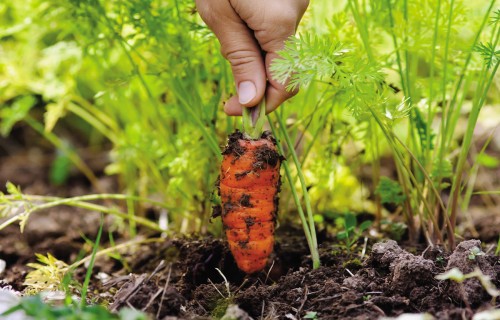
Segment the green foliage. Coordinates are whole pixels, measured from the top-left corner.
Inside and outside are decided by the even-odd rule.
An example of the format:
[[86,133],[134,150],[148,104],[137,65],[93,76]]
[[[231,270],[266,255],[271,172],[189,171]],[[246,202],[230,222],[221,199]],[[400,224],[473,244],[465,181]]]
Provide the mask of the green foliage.
[[82,307],[84,307],[86,303],[87,291],[94,264],[96,254],[98,250],[103,226],[103,219],[101,216],[101,224],[99,228],[96,241],[93,245],[93,248],[83,285],[81,286],[71,278],[71,267],[64,262],[57,259],[49,253],[45,256],[41,254],[36,254],[39,263],[28,263],[27,266],[34,269],[27,274],[24,284],[26,287],[25,292],[32,295],[44,291],[54,291],[63,289],[68,294],[77,289],[81,290],[81,297]]
[[104,223],[104,218],[102,213],[101,215],[101,219],[99,228],[95,243],[93,245],[92,253],[90,259],[87,269],[83,285],[82,284],[81,299],[81,306],[83,307],[88,304],[87,303],[86,298],[87,300],[87,294],[88,288],[92,274],[96,256],[97,252],[99,248],[100,241],[102,234]]
[[[26,3],[9,1],[1,5],[0,18],[7,24],[0,36],[0,51],[7,53],[0,57],[0,98],[1,134],[6,135],[15,123],[40,113],[29,113],[36,101],[45,111],[43,121],[38,115],[33,121],[44,122],[45,135],[53,132],[57,135],[59,126],[67,125],[67,116],[76,116],[95,130],[87,143],[110,140],[112,148],[112,163],[106,172],[120,176],[124,192],[143,196],[158,195],[173,208],[170,219],[173,226],[184,224],[192,230],[200,227],[200,208],[207,207],[209,194],[217,175],[217,162],[210,159],[219,156],[223,137],[215,132],[215,124],[220,112],[218,107],[228,92],[229,70],[219,53],[215,40],[193,10],[194,4],[189,1],[73,1],[36,0]],[[69,164],[62,156],[54,165],[52,180],[56,184],[64,181]],[[220,122],[219,128],[225,132],[225,122]],[[89,145],[95,149],[101,146]]]
[[433,177],[448,178],[452,177],[453,173],[453,166],[452,162],[448,159],[436,159],[433,165],[431,175]]
[[399,222],[390,222],[389,225],[388,231],[391,238],[397,241],[400,241],[407,230],[408,228],[406,224]]
[[70,171],[73,167],[71,160],[67,153],[63,150],[59,149],[56,153],[56,157],[52,163],[49,174],[49,178],[52,184],[57,185],[63,185],[67,180],[69,176]]
[[345,245],[345,249],[350,253],[352,248],[357,242],[360,237],[363,233],[365,231],[371,227],[372,221],[368,220],[364,221],[359,225],[358,225],[356,216],[348,211],[341,217],[336,220],[336,223],[340,230],[337,234],[337,239],[342,241]]
[[364,59],[360,55],[353,52],[354,49],[340,42],[333,42],[327,37],[322,38],[306,33],[297,38],[291,38],[280,53],[281,58],[275,60],[271,67],[274,77],[283,84],[289,79],[287,90],[293,90],[301,86],[307,86],[314,80],[320,80],[326,82],[337,90],[354,116],[359,118],[367,115],[367,107],[375,105],[375,102],[382,102],[383,97],[380,93],[383,76],[379,66]]
[[46,256],[37,253],[36,256],[39,263],[28,263],[27,266],[34,269],[27,274],[24,284],[27,288],[26,291],[30,294],[35,294],[42,291],[52,291],[59,290],[65,276],[68,271],[69,267],[65,262],[57,259],[48,252]]
[[346,77],[345,62],[353,56],[349,54],[352,50],[348,48],[340,42],[331,42],[330,39],[322,39],[318,37],[307,34],[303,35],[298,38],[292,38],[285,43],[285,48],[280,53],[281,57],[273,63],[271,70],[276,80],[284,83],[289,79],[288,89],[292,91],[298,88],[299,85],[303,86],[307,86],[314,80],[319,79],[321,80],[333,78],[338,81],[340,85],[346,86],[350,84]]
[[[417,240],[418,226],[434,225],[434,232],[429,234],[429,243],[442,242],[448,238],[450,246],[454,246],[454,232],[462,175],[479,111],[486,102],[498,102],[497,98],[489,99],[488,91],[499,91],[490,85],[497,82],[494,77],[498,64],[498,9],[490,19],[495,1],[470,2],[425,0],[409,2],[380,1],[366,2],[351,0],[333,14],[328,29],[308,30],[290,39],[281,53],[282,59],[275,60],[272,66],[275,78],[284,83],[289,79],[288,88],[314,88],[328,98],[320,102],[316,110],[329,107],[337,119],[349,119],[336,110],[348,110],[355,119],[354,125],[362,134],[357,136],[367,154],[352,166],[364,161],[372,162],[373,178],[382,202],[400,204],[411,240]],[[389,154],[394,159],[399,185],[392,184],[379,175],[380,154]],[[465,113],[464,103],[473,92],[473,107],[464,140],[454,140],[459,131],[458,120]],[[436,212],[447,211],[451,218],[445,221],[447,225],[446,234],[441,233]],[[448,203],[444,203],[440,193],[451,184],[454,192]],[[320,115],[316,125],[323,126],[325,135],[330,121]],[[313,12],[318,13],[324,7],[320,4],[313,5]],[[458,145],[462,153],[457,158],[452,156]],[[328,167],[328,161],[319,161],[318,167]],[[414,215],[419,215],[424,224],[418,224]]]
[[478,164],[487,168],[492,169],[498,168],[500,165],[500,161],[497,157],[491,156],[485,153],[482,153],[477,155],[476,160]]
[[434,150],[434,141],[436,134],[432,132],[429,125],[423,118],[421,111],[415,108],[414,120],[417,132],[420,140],[419,142],[423,149],[424,150]]
[[499,63],[500,59],[500,50],[497,50],[494,44],[490,42],[486,42],[488,43],[481,43],[477,44],[474,48],[474,50],[482,56],[484,60],[484,62],[488,70],[489,69],[491,68],[495,65]]
[[311,319],[315,320],[319,319],[318,317],[318,313],[313,311],[308,311],[304,317],[302,318],[307,319]]
[[0,111],[0,134],[5,137],[9,134],[14,124],[23,119],[27,115],[30,110],[36,103],[36,99],[30,95],[25,96],[21,96],[15,99],[11,106],[7,108],[2,108]]
[[478,247],[474,247],[469,250],[468,260],[476,260],[477,255],[478,256],[485,255],[485,253],[481,251],[482,250]]
[[392,204],[401,205],[405,201],[406,197],[399,183],[386,177],[381,177],[378,185],[375,191],[380,197],[382,203],[387,204]]
[[62,306],[52,306],[44,302],[40,296],[36,295],[37,296],[29,296],[22,298],[19,304],[5,312],[2,315],[6,316],[17,311],[22,311],[33,320],[110,320],[114,319],[121,320],[145,320],[149,319],[146,315],[136,310],[128,308],[121,309],[118,314],[112,314],[107,309],[102,306],[96,305],[88,305],[81,308],[76,304],[72,303],[71,299]]
[[437,256],[436,259],[436,263],[439,264],[439,265],[444,267],[446,263],[446,262],[443,256]]
[[342,267],[345,268],[361,268],[362,266],[362,262],[358,258],[354,258],[354,259],[347,260],[342,263]]
[[[19,187],[8,181],[6,184],[7,195],[1,192],[0,193],[0,218],[9,218],[14,212],[16,217],[10,221],[8,220],[0,225],[0,230],[14,221],[20,221],[20,228],[22,233],[28,217],[27,211],[30,211],[33,205],[31,201],[27,200],[21,191]],[[24,208],[25,212],[20,213],[17,211],[23,210]]]
[[226,311],[231,304],[234,303],[232,298],[221,298],[216,301],[214,306],[211,312],[211,316],[215,319],[220,319],[225,315]]
[[493,14],[491,20],[490,19],[490,24],[492,25],[496,24],[500,22],[500,9],[497,9]]

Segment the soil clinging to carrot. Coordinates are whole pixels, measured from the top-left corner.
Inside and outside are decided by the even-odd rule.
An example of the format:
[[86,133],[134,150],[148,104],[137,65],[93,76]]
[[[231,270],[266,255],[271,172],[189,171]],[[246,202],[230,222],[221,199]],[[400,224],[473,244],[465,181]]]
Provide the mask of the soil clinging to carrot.
[[229,136],[227,145],[222,153],[223,157],[218,188],[222,204],[221,217],[230,248],[240,268],[248,273],[254,273],[264,268],[273,249],[274,243],[274,232],[278,210],[279,187],[281,182],[280,171],[281,157],[277,151],[276,140],[267,132],[263,133],[259,139],[252,139],[247,137],[239,130]]

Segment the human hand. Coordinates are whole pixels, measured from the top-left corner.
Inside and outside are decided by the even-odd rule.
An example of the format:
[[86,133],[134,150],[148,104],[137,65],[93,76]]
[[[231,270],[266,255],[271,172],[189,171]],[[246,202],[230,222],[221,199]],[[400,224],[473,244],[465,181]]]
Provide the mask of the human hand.
[[242,115],[242,107],[252,107],[258,104],[265,97],[267,113],[273,111],[283,102],[297,93],[289,92],[284,85],[273,80],[270,70],[271,61],[278,56],[277,52],[283,48],[285,40],[295,33],[298,24],[309,4],[309,0],[196,0],[197,9],[201,17],[212,30],[220,41],[222,54],[230,62],[237,90],[238,96],[231,97],[224,106],[224,111],[229,115]]

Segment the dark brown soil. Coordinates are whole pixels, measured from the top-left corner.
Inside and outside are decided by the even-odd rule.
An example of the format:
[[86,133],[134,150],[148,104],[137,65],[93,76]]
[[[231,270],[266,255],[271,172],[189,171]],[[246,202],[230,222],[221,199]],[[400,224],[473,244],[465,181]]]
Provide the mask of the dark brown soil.
[[[139,250],[145,255],[134,268],[139,275],[131,275],[121,283],[114,283],[113,287],[120,290],[113,307],[124,306],[130,304],[142,309],[147,304],[146,311],[156,315],[161,304],[160,317],[171,315],[186,319],[215,318],[222,316],[229,304],[235,304],[255,319],[270,317],[284,319],[290,314],[299,320],[309,312],[317,312],[318,319],[375,319],[381,316],[396,316],[402,313],[413,313],[428,312],[440,319],[467,319],[477,310],[492,308],[491,299],[475,278],[463,284],[464,291],[457,290],[457,285],[448,281],[438,281],[434,277],[456,265],[465,273],[478,266],[496,285],[500,285],[500,265],[496,256],[478,255],[474,261],[467,257],[470,248],[480,245],[479,241],[473,240],[461,243],[449,258],[437,249],[429,249],[422,255],[414,255],[402,249],[393,240],[374,244],[370,257],[361,263],[356,258],[338,252],[332,243],[324,242],[321,251],[323,264],[319,269],[311,270],[304,244],[297,246],[287,244],[287,239],[294,239],[287,236],[278,241],[274,265],[271,269],[254,276],[246,276],[238,270],[223,241],[218,239],[184,240],[167,241],[156,247]],[[151,278],[151,272],[158,267],[162,268]],[[137,277],[143,277],[142,285],[137,285]],[[145,266],[141,261],[151,261]],[[162,257],[166,261],[160,264]],[[300,246],[304,251],[297,251]],[[228,280],[227,284],[221,274]],[[163,291],[166,297],[162,300]]]

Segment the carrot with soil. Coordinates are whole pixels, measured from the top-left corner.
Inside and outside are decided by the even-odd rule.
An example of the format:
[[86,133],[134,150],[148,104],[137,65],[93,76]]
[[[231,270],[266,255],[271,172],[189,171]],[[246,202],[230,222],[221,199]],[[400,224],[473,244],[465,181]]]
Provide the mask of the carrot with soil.
[[243,117],[245,132],[236,131],[229,136],[228,143],[223,152],[223,158],[221,167],[219,189],[222,206],[221,217],[230,248],[239,268],[247,273],[252,273],[262,270],[265,266],[274,246],[274,232],[278,210],[278,195],[280,187],[280,166],[283,159],[276,149],[276,141],[269,131],[260,133],[265,116],[265,109],[260,105],[256,111],[260,114],[254,126],[250,110],[245,110]]

